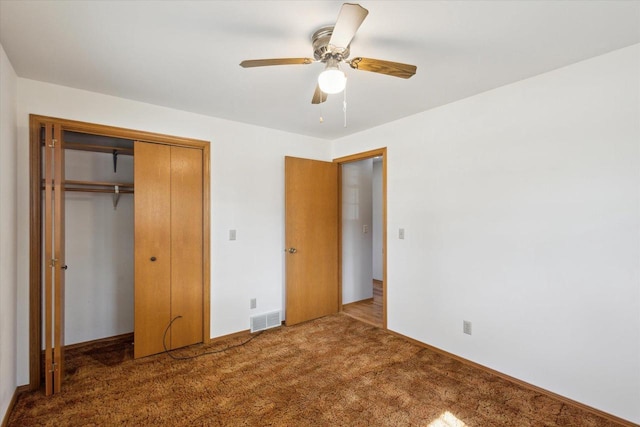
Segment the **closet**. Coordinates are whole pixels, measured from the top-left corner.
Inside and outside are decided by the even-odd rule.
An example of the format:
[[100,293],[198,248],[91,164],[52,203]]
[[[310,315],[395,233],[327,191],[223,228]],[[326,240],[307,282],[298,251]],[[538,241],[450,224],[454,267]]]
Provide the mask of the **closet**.
[[[110,330],[133,331],[134,354],[136,358],[209,340],[209,142],[54,118],[30,115],[31,226],[30,327],[30,389],[37,389],[43,376],[46,394],[59,393],[64,377],[65,330],[72,331],[72,343],[109,337]],[[99,281],[117,282],[117,296],[107,290],[106,295],[87,295],[102,291]],[[106,255],[94,263],[102,267],[92,269],[86,257],[96,253]],[[90,227],[104,228],[98,238],[92,237]],[[114,310],[104,323],[99,310]],[[89,271],[96,274],[78,279],[78,271]],[[113,268],[123,258],[128,266]],[[120,222],[108,228],[115,214]],[[79,171],[87,172],[81,177],[70,176]],[[75,274],[74,283],[64,282]],[[90,241],[78,244],[80,237]],[[81,206],[80,212],[73,212],[76,206]],[[120,234],[120,238],[112,238],[111,234]],[[65,170],[74,172],[65,177]],[[113,226],[122,228],[115,233]],[[97,204],[93,197],[102,199]],[[83,329],[85,336],[76,332]]]

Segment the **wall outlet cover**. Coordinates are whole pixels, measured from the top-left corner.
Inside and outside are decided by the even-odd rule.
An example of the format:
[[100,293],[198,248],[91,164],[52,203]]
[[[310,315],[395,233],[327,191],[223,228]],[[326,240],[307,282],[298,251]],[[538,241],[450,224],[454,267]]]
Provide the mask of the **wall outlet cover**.
[[463,323],[463,333],[466,334],[471,335],[472,333],[472,323],[469,321],[464,320]]

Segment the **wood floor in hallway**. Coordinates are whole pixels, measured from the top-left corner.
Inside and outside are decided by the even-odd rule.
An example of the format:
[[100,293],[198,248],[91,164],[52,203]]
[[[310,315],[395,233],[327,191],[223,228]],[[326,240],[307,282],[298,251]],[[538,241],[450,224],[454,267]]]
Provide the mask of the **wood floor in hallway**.
[[343,305],[343,313],[349,315],[349,316],[377,327],[383,327],[383,281],[373,280],[373,298],[368,299]]

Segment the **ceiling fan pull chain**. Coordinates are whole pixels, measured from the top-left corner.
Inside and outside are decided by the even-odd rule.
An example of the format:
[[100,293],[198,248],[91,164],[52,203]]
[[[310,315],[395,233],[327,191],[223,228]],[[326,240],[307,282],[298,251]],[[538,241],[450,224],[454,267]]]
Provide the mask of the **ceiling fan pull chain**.
[[343,104],[344,122],[344,126],[346,129],[347,125],[347,107],[346,94],[347,90],[346,91],[346,85],[345,88],[343,92]]
[[319,103],[320,113],[319,122],[322,123],[324,122],[322,110],[322,103]]

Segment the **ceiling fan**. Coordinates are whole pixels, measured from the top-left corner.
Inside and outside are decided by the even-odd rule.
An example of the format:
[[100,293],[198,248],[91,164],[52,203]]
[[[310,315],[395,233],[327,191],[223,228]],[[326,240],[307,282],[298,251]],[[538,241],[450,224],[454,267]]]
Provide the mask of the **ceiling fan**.
[[357,4],[344,3],[334,26],[323,27],[314,32],[312,39],[314,58],[282,58],[247,60],[241,62],[240,66],[245,68],[278,65],[306,65],[316,62],[326,63],[326,68],[319,76],[315,92],[312,99],[312,104],[319,104],[325,102],[328,94],[335,94],[344,90],[346,83],[346,75],[339,69],[340,63],[346,63],[353,69],[373,72],[408,79],[416,73],[417,67],[412,65],[382,60],[360,57],[348,60],[350,52],[350,44],[360,26],[368,14],[368,10]]

